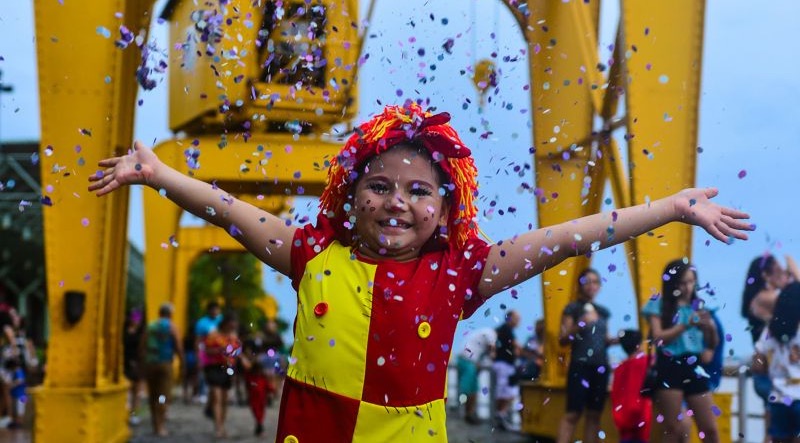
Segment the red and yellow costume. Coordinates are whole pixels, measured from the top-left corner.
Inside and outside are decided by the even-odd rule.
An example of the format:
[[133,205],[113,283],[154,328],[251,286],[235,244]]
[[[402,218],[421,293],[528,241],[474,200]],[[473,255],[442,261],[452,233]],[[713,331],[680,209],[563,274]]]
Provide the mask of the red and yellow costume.
[[[321,200],[321,211],[316,223],[297,230],[291,246],[292,283],[298,294],[298,309],[294,328],[295,340],[282,396],[277,441],[293,443],[320,442],[446,442],[445,420],[446,374],[456,325],[461,318],[467,318],[485,301],[476,293],[490,247],[478,237],[474,221],[475,171],[469,152],[449,125],[446,113],[432,116],[413,104],[404,108],[391,107],[365,125],[349,140],[331,168],[328,186]],[[344,206],[358,167],[371,157],[403,141],[421,142],[453,182],[447,240],[434,238],[417,259],[408,261],[372,260],[361,256],[349,243]]]

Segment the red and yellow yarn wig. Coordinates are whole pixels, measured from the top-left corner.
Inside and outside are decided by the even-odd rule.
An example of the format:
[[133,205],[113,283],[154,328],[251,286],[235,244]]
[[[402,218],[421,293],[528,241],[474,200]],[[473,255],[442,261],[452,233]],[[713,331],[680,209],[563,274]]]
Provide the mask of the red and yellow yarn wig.
[[351,187],[358,178],[359,171],[368,160],[398,144],[409,144],[422,146],[429,152],[433,160],[449,178],[450,208],[447,227],[449,242],[460,249],[470,238],[478,237],[477,212],[474,202],[477,192],[477,171],[470,151],[461,140],[457,133],[449,124],[450,117],[448,113],[432,114],[423,110],[419,105],[412,103],[401,106],[387,106],[382,112],[358,127],[339,153],[331,162],[326,185],[320,199],[320,209],[332,218],[338,227],[345,227],[346,215],[345,205],[348,201]]

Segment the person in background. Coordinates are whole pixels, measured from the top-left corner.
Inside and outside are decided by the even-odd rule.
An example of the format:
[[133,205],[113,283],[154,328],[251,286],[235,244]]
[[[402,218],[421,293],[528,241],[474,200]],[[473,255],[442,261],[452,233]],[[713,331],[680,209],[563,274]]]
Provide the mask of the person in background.
[[141,309],[133,308],[129,313],[124,323],[123,330],[123,374],[130,384],[129,395],[129,424],[133,426],[138,425],[141,421],[137,413],[139,405],[143,374],[141,348],[141,344],[144,331],[143,315]]
[[[786,286],[790,280],[797,281],[800,276],[800,272],[792,257],[786,255],[787,269],[783,268],[778,260],[771,254],[766,253],[753,259],[749,266],[742,297],[741,315],[748,320],[753,346],[757,343],[767,324],[772,318],[774,308],[782,288]],[[763,400],[765,413],[765,422],[770,423],[769,396],[772,388],[769,374],[766,373],[767,365],[760,365],[756,363],[752,368],[754,389],[757,395]],[[764,443],[769,443],[771,439],[768,432],[765,432]]]
[[241,354],[238,359],[241,367],[243,370],[242,377],[246,386],[248,403],[255,422],[255,428],[254,433],[257,437],[263,435],[264,429],[263,423],[265,412],[269,397],[275,392],[275,387],[271,382],[268,376],[268,369],[263,366],[261,356],[258,349],[252,340],[247,340],[244,345]]
[[17,355],[19,355],[22,368],[25,372],[26,378],[26,383],[31,387],[31,374],[36,373],[39,367],[39,359],[37,355],[35,346],[32,340],[27,337],[27,331],[25,318],[14,312],[13,317],[16,333],[15,342]]
[[237,334],[238,321],[232,313],[224,314],[217,330],[212,332],[205,338],[204,345],[206,357],[204,369],[205,379],[209,386],[209,403],[213,416],[216,438],[225,438],[227,434],[225,428],[228,398],[228,392],[232,386],[236,358],[242,348]]
[[654,404],[663,418],[663,442],[681,442],[688,438],[686,425],[682,422],[684,401],[692,413],[695,423],[705,442],[714,443],[720,440],[714,413],[708,377],[700,367],[702,355],[706,350],[716,349],[718,337],[714,322],[697,293],[697,271],[685,258],[671,261],[665,268],[662,275],[663,286],[661,295],[651,299],[642,309],[642,313],[647,319],[656,349],[657,386],[654,392]]
[[520,354],[520,347],[516,339],[514,331],[520,321],[520,314],[513,310],[509,310],[505,316],[505,323],[496,329],[496,336],[495,351],[493,367],[496,381],[495,390],[495,401],[496,405],[494,421],[497,429],[515,431],[519,429],[512,419],[512,402],[518,395],[518,388],[512,379],[516,374],[516,361]]
[[188,404],[199,396],[199,382],[198,355],[195,347],[196,339],[192,330],[183,338],[184,357],[182,367],[182,383],[184,404]]
[[200,400],[206,404],[204,412],[207,417],[212,418],[213,414],[210,403],[206,401],[206,393],[207,389],[204,371],[203,370],[206,364],[206,355],[204,347],[205,339],[211,332],[216,330],[222,318],[220,304],[214,300],[207,302],[205,315],[200,318],[196,321],[194,330],[195,342],[194,347],[198,356],[197,365],[199,381]]
[[650,361],[648,354],[640,351],[642,336],[638,330],[623,330],[620,334],[620,343],[628,358],[619,364],[614,370],[613,380],[610,395],[613,418],[619,433],[621,443],[649,443],[652,417],[652,400],[641,395],[641,390]]
[[769,399],[770,420],[768,424],[768,433],[774,443],[786,443],[797,442],[800,435],[800,384],[796,382],[800,379],[800,336],[797,331],[800,326],[800,283],[793,282],[784,288],[775,305],[774,315],[756,344],[757,357],[753,361],[767,364],[771,383],[771,391]]
[[718,309],[709,309],[706,307],[711,320],[714,324],[717,336],[716,343],[716,347],[709,349],[705,349],[701,355],[701,367],[708,376],[709,382],[709,388],[714,393],[720,386],[723,374],[724,356],[724,349],[725,335],[722,324],[716,312]]
[[6,382],[9,387],[12,401],[11,414],[11,420],[7,427],[10,429],[21,429],[23,426],[23,422],[25,415],[26,404],[28,400],[27,395],[27,386],[25,372],[23,365],[19,357],[13,357],[6,360],[5,365]]
[[269,382],[274,388],[268,398],[268,403],[272,404],[275,392],[278,392],[282,387],[283,374],[285,373],[285,367],[287,351],[286,346],[281,336],[278,326],[278,322],[273,318],[268,318],[264,324],[261,347],[261,364],[265,370]]
[[534,333],[530,336],[521,350],[522,372],[521,379],[527,381],[533,381],[539,377],[544,363],[545,324],[544,319],[540,319],[535,322],[534,329]]
[[182,343],[179,338],[175,327],[171,320],[173,309],[171,303],[163,303],[159,309],[159,318],[148,325],[144,336],[145,352],[145,378],[147,383],[149,403],[151,414],[151,421],[154,434],[162,437],[168,435],[165,427],[167,410],[170,400],[172,390],[173,370],[173,360],[176,355],[183,362],[183,354]]
[[479,388],[479,366],[482,360],[487,359],[493,360],[494,354],[494,346],[497,339],[496,331],[491,328],[483,328],[472,331],[467,337],[463,350],[458,354],[457,361],[459,398],[464,398],[464,418],[467,423],[473,425],[481,423],[477,413],[477,395]]
[[585,409],[584,442],[590,443],[598,441],[601,414],[606,400],[610,371],[607,354],[608,346],[619,341],[615,338],[609,338],[607,323],[611,312],[594,301],[601,289],[601,277],[597,271],[587,267],[578,276],[578,292],[576,301],[569,303],[563,310],[559,343],[563,346],[571,346],[570,359],[567,377],[567,396],[566,413],[561,420],[558,436],[558,443],[566,443],[572,439],[576,426]]

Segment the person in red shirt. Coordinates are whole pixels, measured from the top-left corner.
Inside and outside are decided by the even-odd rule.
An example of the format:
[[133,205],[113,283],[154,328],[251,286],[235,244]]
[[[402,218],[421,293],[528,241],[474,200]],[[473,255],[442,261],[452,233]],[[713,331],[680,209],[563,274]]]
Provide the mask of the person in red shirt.
[[210,389],[210,395],[209,399],[215,428],[215,434],[217,438],[223,438],[227,436],[225,429],[225,421],[227,409],[228,392],[232,385],[235,361],[241,350],[241,343],[237,337],[238,321],[236,316],[231,313],[227,313],[223,317],[217,330],[210,333],[205,339],[205,346],[206,362],[204,368],[205,377]]
[[620,344],[629,357],[617,366],[614,373],[611,391],[611,399],[613,419],[618,430],[621,443],[645,443],[649,441],[652,417],[652,400],[641,395],[641,390],[649,362],[648,354],[640,351],[640,346],[642,337],[640,332],[636,330],[623,330],[620,335]]

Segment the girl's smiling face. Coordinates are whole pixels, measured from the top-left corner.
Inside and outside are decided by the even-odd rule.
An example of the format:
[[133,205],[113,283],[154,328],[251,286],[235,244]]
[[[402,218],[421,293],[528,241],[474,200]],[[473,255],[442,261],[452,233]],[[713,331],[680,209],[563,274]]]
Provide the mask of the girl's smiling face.
[[449,207],[444,194],[439,172],[426,154],[416,148],[404,145],[399,145],[376,156],[368,162],[362,175],[356,184],[353,193],[353,207],[349,214],[355,217],[356,246],[359,253],[366,257],[375,259],[388,258],[400,261],[408,260],[418,257],[421,249],[447,221]]

